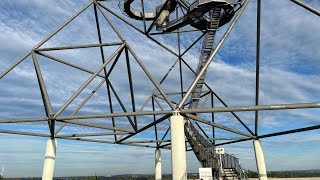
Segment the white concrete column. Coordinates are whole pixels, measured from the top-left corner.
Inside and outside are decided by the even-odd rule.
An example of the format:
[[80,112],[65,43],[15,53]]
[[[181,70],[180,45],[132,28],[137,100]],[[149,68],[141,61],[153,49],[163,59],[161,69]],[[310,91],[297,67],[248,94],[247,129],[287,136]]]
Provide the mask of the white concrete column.
[[254,140],[253,143],[254,145],[255,155],[257,167],[259,178],[261,180],[267,180],[267,175],[265,163],[264,156],[262,149],[261,142],[258,140]]
[[156,149],[155,152],[155,180],[162,180],[162,174],[161,159],[161,151],[160,149]]
[[47,142],[45,158],[43,170],[42,180],[53,180],[54,168],[56,153],[57,141],[54,139],[49,139]]
[[170,128],[171,134],[171,150],[172,170],[172,179],[175,180],[186,180],[187,178],[186,160],[185,141],[184,126],[185,122],[184,117],[179,114],[175,114],[171,116],[170,120],[170,124],[171,130]]

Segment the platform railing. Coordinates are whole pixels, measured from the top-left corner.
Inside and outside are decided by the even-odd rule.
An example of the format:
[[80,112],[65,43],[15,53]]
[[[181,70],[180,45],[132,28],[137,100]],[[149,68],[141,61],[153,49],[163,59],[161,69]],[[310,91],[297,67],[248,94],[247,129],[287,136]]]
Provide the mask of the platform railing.
[[189,143],[191,145],[194,152],[197,158],[203,167],[210,167],[212,168],[213,176],[218,177],[219,177],[220,171],[219,159],[217,154],[216,154],[214,145],[210,143],[207,139],[203,137],[200,133],[194,126],[191,121],[188,121],[185,126],[185,133]]
[[225,153],[224,155],[223,153],[221,160],[222,158],[222,164],[224,169],[234,169],[236,172],[240,180],[241,179],[248,179],[244,169],[241,165],[239,159],[233,155]]

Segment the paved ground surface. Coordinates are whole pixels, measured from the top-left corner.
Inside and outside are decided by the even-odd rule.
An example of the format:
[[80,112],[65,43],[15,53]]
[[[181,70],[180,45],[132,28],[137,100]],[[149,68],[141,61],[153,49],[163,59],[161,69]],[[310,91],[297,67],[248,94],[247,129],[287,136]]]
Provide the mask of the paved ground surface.
[[[312,178],[268,178],[268,180],[320,180],[320,177],[314,177]],[[249,180],[258,180],[258,178],[249,178]]]

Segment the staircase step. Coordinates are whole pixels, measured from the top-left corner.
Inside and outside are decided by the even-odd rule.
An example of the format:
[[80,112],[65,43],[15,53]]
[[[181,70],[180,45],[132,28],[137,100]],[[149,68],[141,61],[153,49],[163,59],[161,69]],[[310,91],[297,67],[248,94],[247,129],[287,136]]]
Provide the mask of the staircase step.
[[238,180],[238,177],[225,177],[222,179],[227,180]]

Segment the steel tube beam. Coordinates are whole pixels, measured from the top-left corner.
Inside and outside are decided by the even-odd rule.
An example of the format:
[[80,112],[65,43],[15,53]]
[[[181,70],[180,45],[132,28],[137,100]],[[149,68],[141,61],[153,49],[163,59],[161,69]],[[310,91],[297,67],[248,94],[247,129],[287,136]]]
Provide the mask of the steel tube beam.
[[[199,123],[195,121],[196,122],[194,122],[203,134],[206,138],[210,138],[209,137],[207,134],[199,124]],[[213,125],[212,127],[214,127]]]
[[159,35],[170,34],[179,33],[194,32],[200,31],[203,32],[201,30],[195,29],[192,29],[188,30],[177,30],[165,32],[159,32],[149,33],[149,35]]
[[121,20],[128,25],[138,31],[143,34],[145,34],[142,30],[138,28],[131,23],[126,20],[112,11],[108,8],[99,2],[97,2],[100,7],[101,7],[110,13],[115,16],[119,19]]
[[259,136],[258,135],[259,140],[261,138],[265,138],[277,136],[285,135],[289,134],[302,132],[307,131],[313,130],[320,129],[320,125],[315,125],[317,126],[311,126],[303,128],[301,128],[285,131],[275,133],[267,134]]
[[[112,89],[111,90],[116,98],[120,106],[124,112],[125,113],[127,113],[127,111],[121,100],[119,96],[115,90],[113,86],[109,80],[107,80],[107,82],[110,88],[108,88],[108,90]],[[127,116],[128,120],[133,128],[135,127],[134,122],[133,124],[132,120],[130,116]]]
[[[170,125],[161,139],[161,140],[165,140],[164,139],[167,135],[170,130]],[[162,142],[159,142],[159,146],[160,146]],[[171,140],[170,141],[171,143]]]
[[82,133],[78,134],[65,134],[57,135],[56,138],[61,137],[82,137],[97,136],[109,136],[120,135],[129,134],[125,132],[114,132],[112,133],[86,133],[80,134]]
[[[94,2],[94,10],[96,26],[98,38],[99,43],[102,43],[102,37],[100,27],[99,18],[98,13],[97,6]],[[106,86],[107,90],[108,98],[110,112],[113,113],[112,99],[111,97],[110,86],[106,81]],[[112,71],[118,60],[119,59],[116,59],[112,65],[109,71],[109,73],[108,74],[105,66],[104,68],[104,75],[105,75],[107,79],[109,75]],[[105,63],[105,58],[104,51],[103,47],[100,47],[100,51],[102,63]],[[112,126],[115,127],[115,120],[112,116]],[[114,135],[114,138],[116,142],[117,140],[117,135]],[[119,54],[117,58],[119,58],[120,56],[120,54]],[[114,133],[116,132],[114,129]]]
[[1,130],[0,128],[0,133],[11,134],[19,135],[34,136],[41,137],[45,137],[47,138],[51,136],[47,134],[36,133],[26,132],[19,131],[9,130]]
[[156,148],[158,147],[147,145],[132,144],[128,144],[116,143],[111,141],[101,140],[92,139],[82,138],[76,138],[68,137],[64,137],[62,138],[58,138],[61,139],[76,140],[80,141],[91,142],[101,143],[108,144],[126,145],[129,146],[143,147],[152,148]]
[[96,5],[96,6],[99,10],[110,26],[121,40],[124,42],[125,41],[124,38],[118,30],[113,24],[105,13],[101,8],[102,7],[101,4],[100,4],[95,0],[93,0]]
[[239,138],[233,137],[235,138],[208,138],[208,140],[219,140],[221,141],[224,140],[222,141],[227,140],[247,140],[252,138]]
[[36,51],[47,51],[64,50],[77,49],[90,48],[99,47],[108,46],[112,46],[121,45],[124,43],[122,42],[110,42],[112,43],[107,43],[91,44],[82,45],[66,46],[56,47],[44,48],[40,48],[33,50]]
[[[168,146],[171,146],[171,143],[169,143],[159,146],[159,148],[164,148]],[[171,147],[168,147],[168,149],[171,149]]]
[[30,118],[14,119],[8,119],[0,120],[0,124],[11,123],[18,123],[33,122],[37,122],[46,121],[50,120],[46,117],[42,117],[44,118]]
[[[211,89],[209,85],[204,82],[204,84],[213,94],[225,107],[229,107],[228,106],[215,92]],[[242,124],[248,131],[249,132],[253,135],[255,134],[250,130],[250,128],[243,123],[243,121],[233,112],[229,112]],[[196,75],[196,73],[184,59],[181,59],[184,64],[188,67],[191,72],[192,70],[192,73]]]
[[[102,7],[100,3],[95,0],[93,0],[94,2],[97,6],[96,6],[104,17],[108,23],[118,36],[123,42],[124,40],[124,39],[120,32],[118,30],[113,24],[103,11],[101,8]],[[113,91],[116,96],[121,106],[125,112],[126,112],[126,111],[121,101],[119,101],[119,97],[116,94],[114,90]],[[134,128],[136,126],[132,123],[130,118],[128,116],[130,123],[131,123]],[[127,48],[131,48],[127,45],[126,46]],[[111,89],[113,89],[112,85],[111,87],[110,85]],[[130,49],[128,50],[132,53]],[[138,61],[136,58],[136,57],[134,58]],[[141,66],[140,63],[139,65]]]
[[[156,123],[154,126],[156,140],[158,140],[158,136],[157,125]],[[154,96],[152,99],[152,110],[155,111],[155,109]],[[156,115],[153,115],[153,120],[155,123],[156,119]],[[159,144],[160,143],[156,142],[156,145],[159,146]]]
[[150,143],[165,142],[171,142],[171,140],[136,140],[132,141],[125,141],[120,143],[125,144],[140,143]]
[[320,16],[320,11],[319,11],[312,7],[298,0],[289,0],[291,1],[302,7],[315,14],[319,16]]
[[[165,110],[163,111],[151,111],[133,112],[124,112],[108,114],[103,114],[87,115],[69,116],[59,116],[55,118],[58,120],[67,120],[84,119],[91,119],[100,118],[117,117],[135,116],[151,115],[155,115],[154,114],[158,115],[165,114],[173,114],[174,111],[172,110]],[[0,122],[1,124],[1,120]]]
[[234,27],[236,23],[241,16],[244,10],[248,4],[249,2],[249,0],[245,0],[245,1],[239,12],[238,12],[228,28],[219,42],[210,56],[208,60],[205,64],[201,70],[197,75],[197,76],[190,86],[185,95],[180,102],[178,106],[180,109],[184,106],[183,105],[187,99],[190,95],[197,83],[200,79],[205,73],[210,64],[215,56],[218,52],[224,42]]
[[121,45],[108,59],[103,65],[99,67],[97,71],[79,88],[68,100],[57,112],[55,116],[55,117],[59,116],[70,103],[82,92],[84,88],[86,88],[91,81],[98,75],[109,62],[111,62],[111,61],[125,46],[126,45]]
[[[130,144],[116,143],[115,142],[100,140],[96,140],[83,138],[69,137],[63,137],[63,135],[59,135],[55,137],[58,139],[76,140],[80,141],[93,142],[109,144],[115,144],[131,146],[143,147],[156,148],[158,147],[146,145],[132,144],[134,143]],[[44,134],[35,133],[25,132],[16,131],[8,130],[0,130],[0,133],[10,134],[23,135],[31,136],[42,137],[46,137],[46,138],[50,137],[50,135]]]
[[38,61],[34,52],[32,54],[33,63],[34,63],[35,70],[37,77],[41,93],[45,109],[47,117],[50,118],[54,115],[51,105],[51,104],[47,91],[45,84],[40,68]]
[[164,110],[164,109],[157,99],[158,98],[153,98],[156,103],[157,103],[158,107],[162,110]]
[[[145,34],[146,32],[146,20],[144,15],[142,16],[143,20],[144,32]],[[146,14],[145,13],[144,1],[142,0],[141,0],[142,14]]]
[[[171,53],[177,57],[179,57],[177,53],[174,52],[168,48],[157,41],[153,38],[147,34],[146,34],[141,30],[130,23],[124,19],[120,16],[115,13],[100,3],[98,1],[98,3],[100,6],[101,7],[106,10],[110,13],[112,14],[124,22],[128,25],[132,27],[139,32],[145,35],[151,40],[153,41],[159,45],[163,48],[167,50],[167,51]],[[100,9],[99,10],[102,12]]]
[[248,106],[228,107],[207,108],[203,109],[181,109],[180,112],[183,113],[193,114],[196,113],[202,113],[221,112],[234,112],[249,111],[253,111],[260,110],[258,111],[265,110],[276,110],[295,109],[314,108],[320,108],[320,103],[297,103],[295,104],[280,104],[268,105]]
[[131,133],[135,133],[135,131],[126,129],[118,128],[110,126],[103,126],[101,125],[88,123],[76,121],[64,120],[56,120],[58,121],[65,122],[71,124],[79,125],[81,126],[85,126],[97,128],[102,129],[113,130],[125,132]]
[[[51,119],[54,115],[51,104],[48,94],[45,84],[40,68],[36,55],[33,51],[32,53],[32,58],[36,73],[42,98],[45,111],[48,118]],[[56,120],[52,120],[48,121],[49,131],[50,129],[51,138],[54,139],[55,121]]]
[[146,35],[148,38],[157,44],[161,47],[163,48],[172,54],[177,57],[179,57],[179,55],[175,52],[164,45],[152,37],[148,35]]
[[[227,107],[208,108],[204,109],[181,109],[180,112],[184,114],[204,113],[219,112],[232,112],[230,111],[238,112],[242,111],[269,110],[278,110],[293,109],[316,108],[320,108],[320,103],[302,103],[298,104],[281,104],[269,105],[249,106]],[[56,117],[56,120],[66,120],[87,119],[103,118],[114,117],[138,116],[149,115],[158,115],[165,114],[170,115],[174,113],[174,110],[163,110],[159,111],[145,111],[120,113],[106,114],[81,115],[75,116],[60,116]],[[20,119],[4,120],[0,120],[0,124],[4,123],[31,122],[46,121],[49,119],[47,118],[32,118],[28,119]]]
[[[125,54],[126,60],[127,70],[129,85],[131,101],[132,109],[133,112],[136,112],[135,99],[133,83],[132,79],[132,75],[130,63],[129,58],[128,50],[129,49],[125,48]],[[134,129],[136,130],[138,129],[137,118],[138,117],[134,116],[134,125],[135,123]]]
[[[208,84],[204,82],[204,84],[213,94],[225,107],[228,107],[228,105],[213,91]],[[248,131],[249,132],[253,135],[254,135],[254,134],[246,124],[244,123],[243,122],[240,118],[240,117],[235,114],[234,112],[229,112],[242,124]],[[183,63],[184,61],[184,63],[192,73],[196,75],[196,73],[190,66],[182,57],[181,59]]]
[[165,120],[171,116],[172,115],[166,115],[153,122],[141,128],[133,134],[127,136],[118,141],[119,143],[139,133],[155,125],[156,124],[157,124]]
[[1,79],[8,73],[17,66],[29,56],[32,52],[33,51],[30,51],[24,55],[12,65],[3,72],[0,74],[0,79]]
[[182,114],[189,118],[194,119],[196,121],[198,121],[202,123],[210,125],[223,130],[235,133],[236,134],[242,135],[248,137],[255,138],[255,137],[249,134],[244,133],[240,131],[230,128],[226,127],[227,126],[220,125],[216,123],[214,123],[211,121],[206,120],[197,116],[190,114]]
[[206,33],[204,33],[196,39],[185,51],[180,55],[183,56],[196,44],[196,43],[204,37]]
[[[213,94],[212,91],[210,96],[211,98],[211,107],[214,108],[214,103]],[[213,113],[211,113],[211,120],[214,124],[215,122],[215,114]],[[215,129],[216,128],[212,127],[212,137],[215,138]],[[215,140],[213,139],[212,143],[215,144]]]
[[[179,62],[179,68],[180,74],[179,72],[180,78],[180,87],[181,97],[183,98],[184,87],[183,86],[183,79],[182,66],[181,57],[180,59],[181,55],[181,43],[180,36],[180,32],[177,33],[178,42],[178,46]],[[176,7],[176,17],[178,20],[179,12],[178,14],[178,10]]]
[[[47,54],[40,52],[38,52],[36,53],[42,56],[50,59],[55,61],[69,66],[82,71],[85,72],[92,74],[94,74],[94,72],[84,68],[71,63],[65,61],[60,59]],[[98,74],[97,76],[102,77],[100,78],[105,78],[105,76]]]
[[[115,61],[112,65],[108,74],[105,76],[97,75],[100,76],[105,79],[95,88],[93,92],[88,95],[87,97],[74,112],[72,115],[73,115],[78,112],[81,108],[91,97],[98,89],[106,79],[107,83],[111,85],[108,79],[108,77],[120,55],[120,53],[119,53],[116,58]],[[67,64],[71,65],[71,66],[84,71],[89,73],[94,74],[94,72],[90,71],[85,69],[69,63]],[[65,122],[63,125],[59,127],[59,129],[54,133],[57,134],[66,124]],[[40,54],[47,56],[45,57],[56,59],[48,55],[41,53]],[[122,105],[121,101],[119,100],[120,105]],[[58,61],[62,61],[63,64],[65,62],[61,60],[60,60]],[[115,92],[115,96],[118,97],[116,93]],[[129,117],[129,120],[131,123],[130,119]]]
[[[93,2],[90,2],[80,10],[73,16],[70,18],[64,23],[49,35],[42,41],[38,44],[36,45],[34,49],[37,49],[50,39],[52,37],[56,34],[67,25],[74,19],[78,16],[89,7],[92,3]],[[17,61],[11,66],[2,73],[1,72],[0,79],[1,79],[8,73],[18,65],[33,52],[31,51],[27,53]]]
[[[153,97],[164,100],[165,101],[166,101],[165,98],[164,98],[159,95],[154,95]],[[176,105],[177,104],[179,104],[173,101],[171,101],[172,103]]]
[[[94,94],[102,85],[105,81],[105,79],[103,79],[93,91],[86,97],[74,111],[71,115],[73,116],[74,115],[82,108],[85,104]],[[58,134],[67,123],[63,123],[55,132],[55,135]]]
[[[202,91],[203,94],[199,97],[202,98],[208,95],[209,93],[210,95],[210,91],[206,92],[207,93],[203,92]],[[192,103],[192,101],[189,102],[185,104],[184,103],[184,107]]]
[[[108,99],[110,112],[112,115],[113,111],[113,107],[111,94],[110,90],[111,92],[110,87],[110,86],[111,85],[107,84],[107,89]],[[115,123],[115,119],[116,118],[112,117],[112,126],[115,127],[116,126]],[[116,142],[117,140],[117,136],[115,134],[114,138]]]
[[36,45],[34,49],[38,49],[41,46],[56,34],[62,29],[66,26],[77,17],[90,6],[93,2],[91,0],[88,4],[81,9],[74,15],[59,27],[48,36],[42,41],[37,45]]
[[[247,131],[251,133],[253,136],[254,134],[248,126],[242,121],[238,115],[231,111],[230,113],[241,123],[243,127],[245,127]],[[212,93],[225,107],[229,107],[216,93],[212,91]]]
[[224,145],[237,143],[246,141],[254,139],[255,138],[244,138],[242,139],[233,141],[221,143],[215,144],[215,146],[220,146]]
[[[161,85],[170,73],[175,66],[179,60],[179,58],[178,58],[169,69],[165,75],[161,80],[159,83]],[[152,93],[153,95],[149,96],[149,97],[142,106],[139,111],[142,111],[144,108],[148,103],[156,92],[157,92],[157,91],[156,87],[155,89]],[[155,100],[157,101],[156,98]]]
[[[211,96],[212,93],[209,91],[209,93],[207,93],[211,95],[208,95],[207,96],[204,101],[202,105],[201,104],[201,108],[204,108],[207,104],[208,101]],[[213,107],[213,106],[212,105],[212,107]]]
[[[261,18],[261,0],[258,0],[257,3],[257,27],[256,42],[257,40],[256,49],[256,81],[255,98],[255,105],[257,106],[259,103],[259,89],[260,71],[260,28],[261,22],[260,24]],[[258,136],[258,130],[259,112],[257,111],[255,111],[255,136]]]
[[172,109],[175,109],[175,105],[172,103],[170,99],[165,93],[157,82],[152,76],[151,74],[147,69],[139,58],[128,44],[127,47],[130,52],[139,65],[143,70],[148,77],[152,82],[153,84],[165,99],[165,100]]

